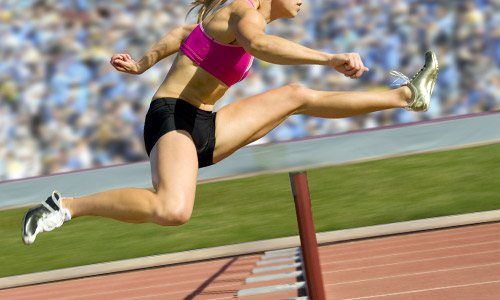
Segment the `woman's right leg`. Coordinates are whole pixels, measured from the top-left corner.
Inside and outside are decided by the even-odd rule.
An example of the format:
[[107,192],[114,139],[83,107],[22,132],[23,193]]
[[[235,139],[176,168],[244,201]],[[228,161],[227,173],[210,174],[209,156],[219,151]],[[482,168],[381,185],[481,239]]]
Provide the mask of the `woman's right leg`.
[[100,216],[131,223],[154,223],[166,226],[173,226],[186,223],[190,218],[194,202],[198,165],[196,149],[190,135],[183,131],[171,131],[160,138],[150,154],[153,182],[156,191],[138,188],[127,188],[111,190],[77,198],[66,198],[62,199],[62,205],[69,210],[73,218],[81,216]]

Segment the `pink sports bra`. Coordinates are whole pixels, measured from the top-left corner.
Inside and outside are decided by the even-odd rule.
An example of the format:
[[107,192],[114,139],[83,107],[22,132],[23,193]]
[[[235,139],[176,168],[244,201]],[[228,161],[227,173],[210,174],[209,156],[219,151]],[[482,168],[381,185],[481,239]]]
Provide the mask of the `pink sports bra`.
[[[180,46],[180,50],[197,65],[220,80],[229,87],[242,80],[248,75],[254,58],[240,46],[220,43],[208,35],[204,30],[200,22]],[[252,2],[248,0],[250,4],[254,7]]]

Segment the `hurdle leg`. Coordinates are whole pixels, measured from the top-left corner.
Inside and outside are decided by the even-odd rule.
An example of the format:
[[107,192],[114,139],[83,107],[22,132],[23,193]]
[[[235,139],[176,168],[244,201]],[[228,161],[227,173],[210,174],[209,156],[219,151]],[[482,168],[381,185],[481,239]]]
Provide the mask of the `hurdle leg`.
[[295,202],[296,212],[299,229],[305,276],[306,280],[307,294],[310,300],[326,300],[323,280],[320,263],[316,236],[312,214],[311,203],[307,180],[307,176],[306,172],[295,172],[289,174],[293,196]]

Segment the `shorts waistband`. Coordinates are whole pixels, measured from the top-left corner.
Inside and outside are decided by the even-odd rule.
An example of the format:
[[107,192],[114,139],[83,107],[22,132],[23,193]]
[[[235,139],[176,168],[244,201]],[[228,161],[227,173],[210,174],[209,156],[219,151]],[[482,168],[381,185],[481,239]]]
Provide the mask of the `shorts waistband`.
[[210,114],[213,112],[200,109],[185,100],[179,98],[167,97],[161,97],[163,98],[159,98],[152,100],[150,106],[154,108],[163,105],[178,105],[184,108],[193,109],[194,109],[199,113],[203,114],[204,113]]

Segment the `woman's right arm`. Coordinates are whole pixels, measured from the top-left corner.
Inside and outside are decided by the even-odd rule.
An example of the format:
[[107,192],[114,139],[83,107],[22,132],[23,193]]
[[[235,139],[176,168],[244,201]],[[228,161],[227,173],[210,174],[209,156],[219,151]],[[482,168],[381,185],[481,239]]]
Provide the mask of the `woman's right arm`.
[[197,24],[188,24],[190,25],[179,26],[166,34],[145,53],[143,57],[137,62],[131,58],[129,54],[116,54],[112,56],[110,63],[119,71],[132,74],[141,74],[143,73],[161,60],[177,52],[179,49],[182,42],[194,28]]
[[309,48],[277,36],[265,34],[265,29],[266,23],[263,17],[256,10],[248,9],[239,16],[237,15],[230,24],[234,31],[238,41],[245,49],[249,53],[257,58],[271,63],[284,65],[313,64],[324,65],[332,67],[341,73],[352,78],[357,78],[369,70],[363,64],[358,54],[354,53],[331,54]]

